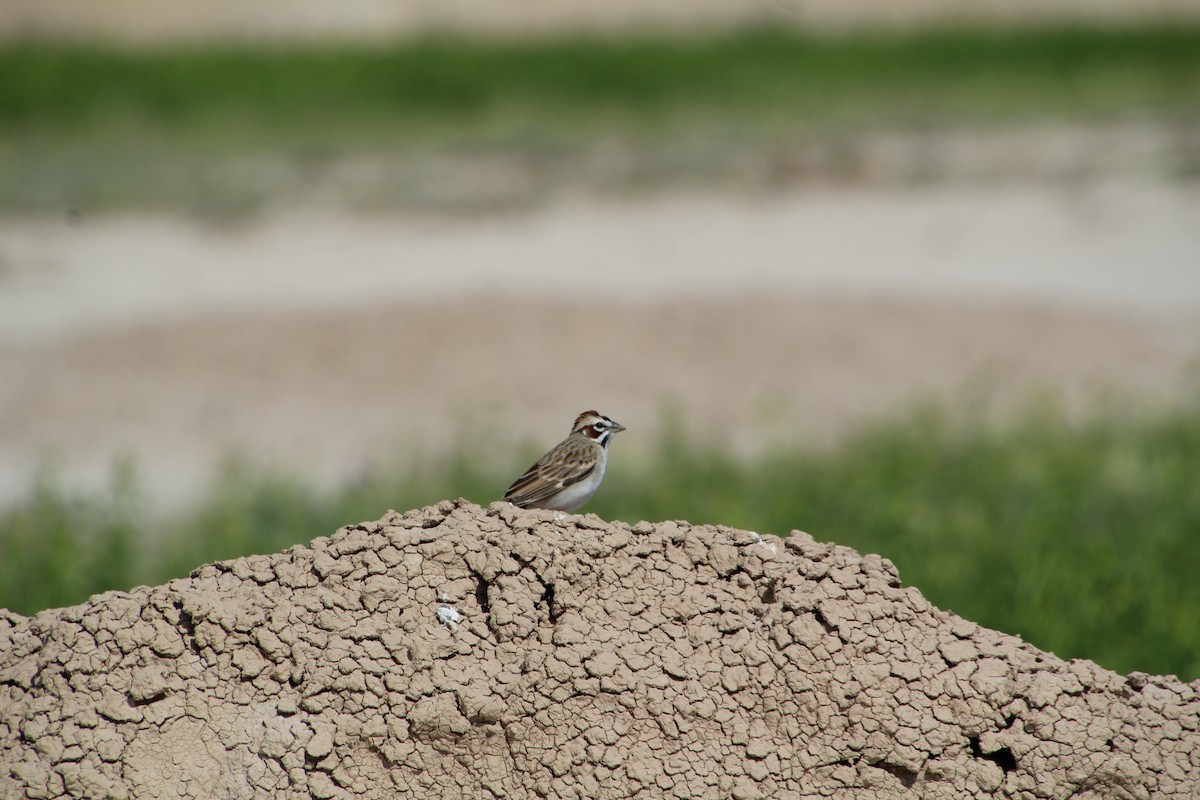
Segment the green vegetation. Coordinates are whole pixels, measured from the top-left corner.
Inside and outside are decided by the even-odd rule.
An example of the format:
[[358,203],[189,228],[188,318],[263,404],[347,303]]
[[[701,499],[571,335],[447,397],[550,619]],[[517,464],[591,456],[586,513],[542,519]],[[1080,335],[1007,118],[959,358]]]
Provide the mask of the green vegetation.
[[[606,485],[588,509],[610,519],[685,519],[699,523],[718,523],[783,535],[794,528],[894,560],[905,583],[917,586],[936,604],[988,626],[1012,632],[1065,657],[1088,657],[1118,671],[1141,670],[1200,676],[1200,400],[1188,406],[1151,415],[1108,411],[1075,423],[1051,407],[1032,410],[1004,426],[986,425],[931,409],[877,425],[830,451],[783,450],[745,464],[719,448],[698,447],[677,433],[666,434],[645,463],[630,463],[618,446]],[[113,490],[102,496],[72,497],[47,480],[27,501],[0,516],[0,603],[23,613],[83,600],[89,593],[180,576],[203,561],[278,550],[330,532],[339,525],[379,517],[389,507],[405,509],[460,495],[486,504],[526,462],[521,457],[501,474],[477,470],[459,452],[434,468],[388,470],[323,495],[295,482],[232,463],[197,507],[159,520],[148,520],[129,468],[119,469]]]
[[[445,39],[374,48],[327,45],[132,51],[36,46],[0,49],[0,211],[197,207],[239,212],[279,196],[308,198],[313,187],[366,182],[366,203],[431,205],[447,183],[502,162],[498,184],[516,193],[555,182],[542,171],[568,172],[571,182],[675,181],[767,164],[800,142],[845,142],[847,132],[1059,121],[1086,123],[1149,116],[1194,128],[1200,116],[1200,28],[1134,30],[948,31],[833,38],[754,30],[706,38],[491,42]],[[682,518],[784,534],[793,527],[890,558],[933,602],[1067,656],[1087,656],[1115,669],[1200,674],[1200,411],[1200,403],[1145,419],[1109,413],[1078,425],[1047,409],[999,428],[961,423],[932,412],[879,425],[830,452],[786,450],[749,463],[669,434],[646,463],[617,462],[592,510],[610,519]],[[523,462],[503,474],[483,473],[457,455],[435,468],[383,470],[351,486],[323,493],[245,464],[230,464],[194,509],[153,519],[130,466],[118,469],[111,492],[85,496],[68,493],[49,474],[26,501],[0,514],[0,604],[24,613],[80,601],[93,592],[167,580],[207,560],[278,550],[352,522],[450,497],[493,499]],[[616,147],[622,169],[594,155]],[[486,194],[472,175],[460,196]]]
[[[1176,27],[1131,30],[949,31],[833,38],[760,30],[710,37],[490,42],[444,39],[381,47],[312,45],[265,48],[230,46],[163,51],[129,51],[31,46],[0,50],[0,207],[59,210],[64,207],[215,203],[252,204],[305,187],[345,157],[393,158],[439,154],[476,165],[483,156],[509,157],[538,169],[576,170],[597,151],[616,146],[643,169],[632,180],[661,180],[725,169],[749,157],[771,164],[771,154],[806,141],[841,142],[845,132],[895,128],[919,130],[1049,119],[1086,122],[1148,115],[1193,123],[1200,112],[1200,30]],[[419,204],[421,165],[388,173],[389,192]]]
[[285,140],[330,134],[381,133],[410,140],[431,134],[469,140],[522,120],[531,127],[617,125],[651,129],[673,119],[806,117],[820,121],[1000,117],[1022,114],[1074,115],[1152,110],[1196,111],[1200,92],[1200,30],[1173,28],[1129,31],[1076,30],[996,33],[962,31],[835,39],[759,31],[708,39],[590,39],[505,43],[440,39],[377,49],[318,45],[268,49],[223,48],[138,52],[32,47],[0,51],[0,102],[7,129],[60,129],[134,118],[162,130],[188,136],[233,123]]

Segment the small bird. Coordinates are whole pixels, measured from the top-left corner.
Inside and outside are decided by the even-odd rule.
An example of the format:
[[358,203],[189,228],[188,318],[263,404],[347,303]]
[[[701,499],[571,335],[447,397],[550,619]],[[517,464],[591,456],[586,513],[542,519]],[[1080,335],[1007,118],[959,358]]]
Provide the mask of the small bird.
[[544,455],[508,488],[503,499],[521,508],[539,508],[572,512],[590,500],[597,490],[605,474],[608,446],[614,435],[626,428],[611,419],[593,410],[582,412],[576,419],[569,436]]

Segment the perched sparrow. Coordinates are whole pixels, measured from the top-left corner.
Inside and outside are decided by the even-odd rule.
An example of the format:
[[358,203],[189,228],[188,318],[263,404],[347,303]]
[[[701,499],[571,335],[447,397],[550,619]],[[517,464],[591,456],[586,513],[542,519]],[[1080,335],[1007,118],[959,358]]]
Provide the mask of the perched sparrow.
[[571,512],[583,505],[594,495],[603,478],[606,467],[608,445],[615,434],[626,428],[592,409],[577,416],[569,436],[543,456],[509,487],[503,499],[521,508],[540,508]]

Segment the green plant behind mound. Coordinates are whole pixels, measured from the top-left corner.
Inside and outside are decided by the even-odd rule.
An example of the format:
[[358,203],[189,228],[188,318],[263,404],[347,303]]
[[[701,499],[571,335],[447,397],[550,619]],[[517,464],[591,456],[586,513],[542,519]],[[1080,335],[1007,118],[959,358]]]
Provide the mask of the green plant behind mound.
[[41,45],[0,49],[0,100],[6,128],[57,130],[134,117],[162,130],[242,133],[244,124],[284,141],[316,130],[344,134],[379,123],[388,126],[388,136],[454,135],[475,137],[516,110],[525,119],[557,128],[617,121],[651,129],[670,119],[722,119],[732,113],[759,120],[790,116],[826,121],[907,119],[924,122],[966,117],[992,120],[1027,114],[1052,116],[1161,110],[1195,113],[1200,84],[1200,28],[1014,30],[1002,32],[969,29],[831,37],[761,29],[707,36],[596,37],[518,41],[438,39],[382,46],[296,45],[271,47],[226,45],[141,51]]
[[[1200,403],[1146,417],[1109,412],[1075,424],[1049,407],[1027,413],[1003,427],[968,424],[932,409],[878,424],[831,451],[789,449],[744,462],[721,448],[697,446],[676,432],[668,432],[646,464],[616,463],[588,510],[610,519],[684,519],[783,534],[794,528],[894,560],[905,583],[917,586],[932,602],[982,624],[1017,634],[1064,657],[1089,657],[1113,669],[1200,675],[1200,410]],[[48,480],[25,501],[0,516],[0,605],[25,613],[80,601],[95,591],[163,581],[206,561],[277,550],[360,520],[377,518],[388,508],[406,509],[461,495],[484,505],[497,497],[524,460],[499,475],[479,469],[459,451],[435,466],[381,472],[333,492],[315,492],[302,483],[231,462],[195,509],[150,521],[129,470],[120,470],[112,491],[98,496],[71,496]]]
[[[47,45],[0,48],[0,209],[60,213],[67,209],[176,208],[242,213],[282,197],[312,198],[316,188],[338,186],[369,207],[438,207],[442,183],[423,179],[431,159],[445,158],[470,173],[501,161],[533,183],[510,200],[537,200],[539,182],[634,186],[745,178],[743,162],[759,165],[748,174],[788,172],[796,154],[813,148],[855,175],[853,135],[882,130],[994,129],[1005,125],[1047,121],[1085,124],[1151,117],[1188,135],[1200,111],[1200,28],[1179,26],[1137,29],[952,30],[832,37],[761,29],[690,37],[655,36],[497,41],[438,39],[373,46],[336,44],[232,45],[136,51]],[[1181,145],[1169,171],[1186,177],[1195,170],[1193,150]],[[615,171],[604,153],[624,153]]]

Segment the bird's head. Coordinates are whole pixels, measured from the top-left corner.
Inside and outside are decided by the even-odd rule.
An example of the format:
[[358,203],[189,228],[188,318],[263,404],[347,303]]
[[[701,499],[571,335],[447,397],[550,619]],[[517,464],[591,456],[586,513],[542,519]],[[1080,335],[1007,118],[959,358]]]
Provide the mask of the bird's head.
[[572,429],[572,433],[579,433],[595,441],[606,448],[612,436],[621,431],[625,430],[625,427],[594,410],[590,410],[582,413],[577,417]]

